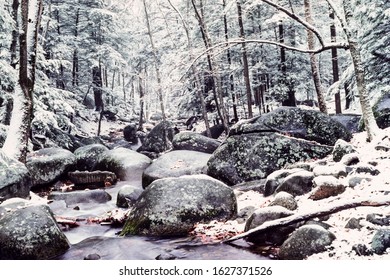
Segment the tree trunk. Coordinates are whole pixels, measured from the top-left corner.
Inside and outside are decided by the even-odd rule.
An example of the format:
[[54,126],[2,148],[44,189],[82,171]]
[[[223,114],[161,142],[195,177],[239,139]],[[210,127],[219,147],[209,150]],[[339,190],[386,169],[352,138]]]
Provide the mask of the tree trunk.
[[10,65],[15,69],[18,62],[17,48],[19,31],[18,33],[19,26],[18,21],[18,16],[19,0],[13,0],[12,7],[12,17],[15,23],[15,27],[12,31],[12,39],[10,49],[11,57],[11,61]]
[[[74,86],[78,86],[79,84],[78,77],[79,69],[79,65],[78,50],[76,47],[73,52],[73,58],[72,77],[72,85]],[[79,30],[78,32],[79,27],[80,13],[80,9],[77,9],[76,14],[76,18],[74,34],[75,40],[77,43],[78,37]]]
[[103,88],[102,78],[102,74],[101,67],[99,66],[94,66],[92,70],[92,81],[94,94],[95,108],[96,111],[102,111],[103,109],[102,86]]
[[[317,59],[315,55],[316,54],[310,54],[310,61],[313,79],[317,95],[317,98],[319,106],[320,111],[326,114],[327,114],[327,109],[326,102],[324,96],[324,91],[321,82]],[[312,14],[311,9],[311,5],[310,0],[304,0],[305,16],[306,20],[309,24],[313,24]],[[309,50],[315,49],[315,36],[312,31],[308,30],[308,46]]]
[[367,134],[367,141],[371,142],[379,132],[379,128],[376,122],[370,102],[370,98],[366,88],[366,83],[364,70],[364,66],[361,59],[361,55],[357,32],[355,24],[352,19],[353,15],[353,10],[351,2],[346,0],[343,0],[343,7],[345,15],[348,28],[346,33],[350,51],[355,71],[356,81],[362,113],[364,123]]
[[[230,90],[232,99],[234,122],[238,122],[239,118],[238,119],[237,107],[237,103],[234,85],[234,77],[233,73],[229,73]],[[228,30],[227,17],[225,12],[224,17],[224,25],[225,39],[227,43],[229,39]],[[230,72],[232,68],[232,66],[231,51],[227,44],[227,59],[229,67]],[[226,0],[223,0],[223,7],[225,10],[226,6]]]
[[[207,52],[208,57],[209,61],[209,65],[214,84],[216,88],[217,99],[219,103],[220,109],[219,115],[227,135],[229,131],[228,116],[225,105],[224,104],[221,78],[218,72],[218,68],[216,63],[214,54],[212,48],[211,50],[212,45],[210,37],[203,18],[199,12],[195,2],[195,0],[191,0],[195,13],[197,20],[201,30]],[[203,10],[203,3],[204,2],[200,1],[200,9]]]
[[158,88],[157,93],[158,91],[158,98],[160,103],[160,107],[162,115],[163,120],[165,121],[166,119],[165,108],[163,95],[162,90],[162,83],[160,70],[159,65],[159,60],[157,54],[157,50],[154,43],[153,35],[151,29],[149,15],[146,4],[146,0],[143,0],[144,9],[147,28],[150,41],[152,49],[155,65],[156,76],[157,80]]
[[[332,62],[333,78],[333,83],[335,83],[339,81],[339,76],[338,59],[338,55],[337,48],[332,48],[331,51]],[[331,37],[331,42],[336,42],[336,37],[337,33],[336,32],[336,28],[334,23],[335,17],[334,11],[332,10],[331,10],[329,15],[331,19],[330,31]],[[342,113],[341,104],[340,90],[339,88],[337,92],[335,95],[335,108],[336,114],[340,114]]]
[[139,79],[139,89],[140,105],[139,122],[138,126],[138,130],[141,131],[143,130],[144,118],[144,98],[145,96],[143,86],[143,80],[140,74]]
[[[247,100],[248,110],[248,118],[252,118],[253,117],[252,106],[253,101],[252,100],[252,96],[250,79],[249,70],[248,60],[246,46],[245,42],[241,44],[242,48],[243,66],[244,75],[244,79],[245,83]],[[237,3],[238,19],[239,26],[240,30],[240,37],[244,42],[245,40],[245,33],[243,21],[242,17],[242,13],[241,0],[237,0],[236,3]]]
[[35,81],[36,59],[36,54],[38,39],[38,33],[42,15],[43,5],[42,0],[38,0],[35,5],[29,5],[29,0],[21,0],[21,25],[22,31],[19,36],[20,55],[19,70],[19,83],[15,84],[14,103],[10,126],[5,142],[2,149],[6,155],[16,158],[22,162],[26,162],[28,147],[28,142],[30,135],[31,128],[31,123],[33,115],[33,94]]
[[350,201],[334,203],[326,206],[326,207],[309,211],[305,213],[299,213],[289,216],[282,218],[276,220],[268,221],[259,226],[248,231],[233,237],[224,242],[229,243],[235,241],[239,239],[257,235],[267,231],[271,231],[277,228],[283,227],[296,224],[300,222],[306,221],[317,217],[321,217],[329,215],[344,210],[352,208],[368,206],[371,207],[389,205],[390,203],[390,198],[387,196],[380,196],[376,198],[364,199],[355,199]]
[[[280,65],[280,69],[282,73],[282,83],[287,86],[288,89],[287,96],[282,102],[283,107],[284,106],[290,106],[295,107],[296,105],[295,94],[291,86],[287,81],[287,76],[286,51],[285,47],[281,47],[280,50],[280,60],[281,64]],[[284,44],[285,41],[284,36],[284,28],[283,23],[284,22],[280,21],[278,26],[279,42],[279,43]]]

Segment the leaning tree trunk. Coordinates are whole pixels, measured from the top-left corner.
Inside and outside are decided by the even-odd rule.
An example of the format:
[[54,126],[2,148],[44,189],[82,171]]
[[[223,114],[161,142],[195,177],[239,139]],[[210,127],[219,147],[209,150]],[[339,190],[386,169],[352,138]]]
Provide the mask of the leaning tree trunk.
[[43,7],[42,0],[33,1],[21,0],[21,26],[22,32],[20,32],[19,41],[19,82],[15,85],[14,98],[14,105],[10,125],[6,140],[2,149],[6,155],[16,158],[22,162],[26,161],[28,149],[28,142],[30,135],[31,127],[30,129],[33,113],[33,95],[35,80],[36,56],[38,37],[38,33],[42,15]]
[[[315,87],[320,111],[326,114],[327,114],[327,109],[326,102],[324,96],[324,91],[321,82],[320,76],[317,59],[315,55],[316,54],[311,53],[310,56],[310,63]],[[311,5],[310,0],[304,0],[305,16],[306,20],[309,24],[313,24],[312,14],[311,9]],[[315,49],[315,37],[312,31],[308,30],[307,32],[308,34],[308,38],[307,36],[309,50],[311,50]]]
[[363,120],[367,134],[367,141],[372,141],[375,136],[379,133],[379,128],[376,122],[370,102],[370,98],[367,90],[363,63],[362,63],[360,47],[358,40],[357,30],[353,21],[353,10],[352,6],[351,1],[343,0],[343,7],[345,15],[347,26],[346,33],[350,51],[354,67],[355,74],[358,93],[361,107]]

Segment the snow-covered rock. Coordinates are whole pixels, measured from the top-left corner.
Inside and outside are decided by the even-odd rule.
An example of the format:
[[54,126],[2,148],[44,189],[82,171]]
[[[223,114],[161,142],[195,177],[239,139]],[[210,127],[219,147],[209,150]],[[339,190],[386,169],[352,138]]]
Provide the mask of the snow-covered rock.
[[280,248],[279,253],[279,258],[286,260],[301,260],[313,254],[321,252],[327,250],[327,246],[331,245],[336,236],[327,230],[322,227],[318,225],[304,225],[293,232],[289,238],[284,242]]
[[26,166],[30,173],[33,180],[33,186],[44,185],[52,183],[64,175],[69,171],[75,168],[76,158],[73,153],[67,150],[60,148],[45,148],[40,150],[39,150],[32,153],[27,156]]
[[48,206],[44,205],[32,205],[34,206],[16,207],[11,209],[0,216],[0,259],[16,260],[17,259],[45,259],[43,260],[51,259],[64,253],[70,246],[67,238],[57,225],[52,212]]
[[179,133],[174,136],[172,144],[174,150],[191,150],[199,152],[208,153],[212,154],[219,146],[222,143],[219,141],[194,132],[185,131]]
[[286,192],[291,194],[294,196],[302,195],[311,191],[313,186],[313,182],[314,176],[313,172],[312,172],[304,170],[302,171],[296,172],[286,177],[283,181],[277,188],[275,191],[276,193],[281,192]]
[[99,144],[94,144],[90,145],[87,145],[79,148],[75,150],[74,154],[76,157],[77,162],[76,165],[77,170],[82,171],[91,171],[95,168],[94,167],[98,161],[101,154],[109,150],[108,148],[103,145]]
[[179,177],[185,175],[205,174],[207,171],[207,163],[211,155],[206,153],[198,152],[194,151],[179,150],[173,151],[164,154],[154,161],[150,166],[146,168],[142,176],[142,184],[145,189],[150,184],[155,180],[170,177]]
[[132,150],[124,148],[119,148],[107,151],[102,153],[97,162],[94,168],[95,170],[110,171],[115,173],[119,179],[123,180],[134,181],[141,181],[143,172],[152,162],[150,158],[144,155]]
[[225,221],[231,218],[237,214],[237,202],[233,190],[224,184],[206,175],[192,175],[176,178],[167,178],[154,181],[142,194],[136,202],[120,235],[126,235],[133,234],[155,236],[174,236],[185,235],[194,229],[196,223],[203,222],[209,222],[213,220]]
[[20,162],[5,155],[1,149],[0,151],[0,203],[4,200],[14,197],[28,198],[32,185],[32,181],[29,173],[25,165]]

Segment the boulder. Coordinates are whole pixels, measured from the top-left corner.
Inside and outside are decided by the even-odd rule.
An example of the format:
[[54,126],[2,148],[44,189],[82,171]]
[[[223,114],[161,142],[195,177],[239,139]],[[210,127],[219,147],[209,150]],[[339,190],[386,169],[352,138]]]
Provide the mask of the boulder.
[[123,131],[124,137],[125,140],[133,144],[137,144],[138,142],[137,132],[137,128],[136,124],[130,124],[126,126]]
[[5,200],[14,197],[29,198],[30,190],[32,186],[32,181],[29,173],[25,165],[20,162],[5,155],[3,151],[0,150],[0,203]]
[[283,169],[272,172],[271,174],[267,176],[265,184],[264,196],[266,197],[272,195],[279,186],[284,180],[286,177],[292,174],[297,172],[304,171],[304,169],[296,168],[292,168],[294,169]]
[[221,142],[194,132],[184,131],[186,132],[181,132],[175,135],[172,142],[174,150],[191,150],[206,153],[212,154],[219,146]]
[[267,131],[276,132],[292,136],[298,138],[316,142],[320,144],[334,146],[337,140],[340,139],[347,141],[351,140],[352,134],[339,122],[333,119],[327,115],[315,110],[307,110],[295,107],[279,107],[279,108],[267,114],[245,121],[238,122],[230,131],[230,135],[244,134]]
[[[211,127],[210,128],[210,133],[211,138],[216,139],[217,139],[225,132],[225,128],[224,128],[223,124],[218,124]],[[207,132],[205,131],[204,131],[200,134],[206,136],[207,136]]]
[[[269,206],[267,207],[258,209],[249,217],[245,225],[245,231],[249,231],[249,230],[259,226],[266,222],[289,216],[295,213],[281,206]],[[281,245],[288,236],[295,228],[295,226],[288,226],[286,227],[281,227],[267,231],[251,236],[247,238],[248,241],[256,244],[265,245],[265,244],[272,245]]]
[[42,185],[46,185],[54,182],[67,173],[75,168],[76,158],[73,153],[67,150],[60,148],[45,148],[40,150],[39,150],[32,153],[27,156],[26,166],[30,173],[32,177],[34,186]]
[[361,119],[361,115],[357,114],[338,114],[334,115],[331,115],[330,117],[335,120],[342,124],[344,126],[352,133],[356,133],[361,131],[359,128],[360,123]]
[[275,191],[276,193],[281,192],[285,192],[289,193],[294,196],[299,196],[307,193],[311,191],[313,186],[313,182],[314,176],[313,172],[308,171],[304,170],[305,171],[300,171],[292,174],[286,177],[283,182],[279,185]]
[[384,94],[374,103],[373,110],[374,116],[379,127],[382,129],[386,128],[390,126],[390,93],[388,92]]
[[111,200],[111,196],[107,192],[103,190],[98,189],[96,190],[85,190],[81,191],[63,192],[58,192],[56,191],[51,193],[48,197],[49,200],[57,200],[55,201],[61,200],[65,201],[65,202],[67,206],[72,205],[83,203],[103,203],[107,202]]
[[58,226],[49,207],[45,205],[33,205],[35,206],[16,207],[6,212],[6,214],[0,216],[0,259],[6,259],[10,260],[23,259],[35,260],[36,259],[45,260],[54,258],[66,252],[70,246],[66,237]]
[[373,237],[371,244],[372,250],[377,254],[381,255],[385,253],[386,251],[390,246],[390,229],[380,229],[378,230],[377,230]]
[[336,238],[335,235],[322,227],[318,225],[305,225],[295,230],[291,235],[281,246],[279,252],[279,258],[286,260],[302,260],[313,254],[319,253],[327,250],[327,248],[333,241]]
[[146,187],[155,180],[170,177],[179,177],[184,175],[188,175],[205,174],[207,171],[207,163],[210,157],[210,154],[199,152],[182,150],[180,151],[174,151],[164,154],[153,162],[150,166],[146,168],[142,176],[142,184],[144,188]]
[[194,227],[196,223],[207,223],[213,220],[224,221],[230,219],[237,214],[237,202],[233,190],[221,182],[214,179],[206,175],[192,175],[176,178],[167,178],[154,181],[142,194],[134,205],[134,210],[130,213],[127,221],[122,230],[121,235],[128,235],[171,236],[176,236],[187,235]]
[[109,149],[103,145],[99,144],[93,144],[91,145],[87,145],[79,148],[75,150],[74,154],[76,157],[77,162],[76,165],[76,169],[82,171],[92,171],[98,160],[101,154],[108,151]]
[[268,205],[271,206],[281,206],[287,209],[292,211],[297,209],[298,207],[297,201],[295,200],[294,196],[286,192],[280,192],[276,194],[274,200]]
[[313,168],[313,172],[315,176],[333,176],[337,178],[343,177],[347,176],[348,173],[347,168],[344,164],[338,163],[334,163],[336,164],[323,165],[319,165]]
[[229,185],[234,185],[246,181],[250,181],[265,178],[274,171],[284,168],[288,164],[302,161],[306,161],[315,158],[322,158],[332,152],[333,146],[322,145],[309,141],[290,137],[282,134],[269,132],[254,133],[230,136],[213,154],[208,163],[208,175],[220,180]]
[[361,174],[358,174],[354,175],[349,175],[347,178],[348,182],[348,186],[352,188],[356,187],[364,181],[365,181],[369,182],[373,180],[373,178],[371,175]]
[[309,199],[315,200],[319,200],[327,198],[332,196],[336,196],[344,192],[346,188],[342,181],[332,176],[319,176],[315,178],[314,178],[313,182],[314,188],[309,197]]
[[129,181],[133,180],[136,181],[141,181],[143,172],[151,163],[151,159],[144,155],[129,149],[123,148],[118,148],[116,149],[107,151],[102,153],[94,169],[104,171],[110,171],[116,174],[116,175],[120,180]]
[[141,187],[130,185],[123,185],[118,192],[116,205],[119,207],[124,208],[132,207],[138,199],[141,194],[142,194],[143,190]]
[[356,152],[356,148],[351,144],[341,139],[339,139],[335,144],[332,154],[333,156],[333,160],[336,162],[340,162],[344,156],[348,154],[354,153]]
[[137,153],[138,152],[144,153],[143,152],[155,154],[159,154],[172,148],[172,141],[175,134],[175,126],[172,122],[168,121],[162,121],[152,129],[143,141],[142,145],[137,149]]

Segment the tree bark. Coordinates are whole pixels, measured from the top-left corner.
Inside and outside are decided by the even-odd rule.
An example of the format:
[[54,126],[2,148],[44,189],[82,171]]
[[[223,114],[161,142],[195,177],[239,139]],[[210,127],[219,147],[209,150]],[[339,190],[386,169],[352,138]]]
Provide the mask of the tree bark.
[[242,16],[242,11],[241,0],[237,0],[236,3],[237,3],[238,19],[239,26],[240,32],[240,37],[243,41],[242,46],[241,44],[242,49],[243,67],[244,75],[244,79],[245,83],[247,100],[248,112],[248,118],[252,118],[253,117],[252,106],[253,101],[252,100],[252,95],[250,79],[247,52],[245,41],[245,33],[243,21]]
[[[78,76],[79,70],[79,65],[78,50],[79,49],[75,48],[73,54],[73,58],[72,77],[72,85],[74,86],[78,86],[79,84]],[[76,14],[76,18],[74,34],[75,40],[76,42],[78,39],[80,15],[80,9],[77,9]]]
[[[315,55],[316,54],[310,54],[310,63],[315,87],[320,111],[326,114],[327,114],[327,109],[326,102],[324,96],[324,91],[321,82],[317,59]],[[310,24],[313,24],[312,14],[311,9],[311,5],[310,0],[304,0],[305,16],[306,21]],[[315,49],[315,37],[312,31],[308,30],[307,34],[308,38],[308,48],[311,49]]]

